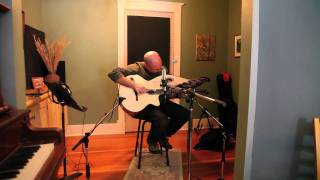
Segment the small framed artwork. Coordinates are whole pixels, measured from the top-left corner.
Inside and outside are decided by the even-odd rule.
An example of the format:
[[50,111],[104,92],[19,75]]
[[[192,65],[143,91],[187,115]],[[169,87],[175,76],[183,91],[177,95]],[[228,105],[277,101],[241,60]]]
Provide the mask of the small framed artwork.
[[44,78],[42,77],[32,77],[32,82],[34,89],[40,89],[44,88]]
[[234,38],[234,57],[238,58],[239,57],[241,56],[241,35],[236,35]]
[[196,60],[201,61],[211,61],[215,59],[215,50],[216,46],[215,41],[216,43],[215,37],[207,34],[196,34]]

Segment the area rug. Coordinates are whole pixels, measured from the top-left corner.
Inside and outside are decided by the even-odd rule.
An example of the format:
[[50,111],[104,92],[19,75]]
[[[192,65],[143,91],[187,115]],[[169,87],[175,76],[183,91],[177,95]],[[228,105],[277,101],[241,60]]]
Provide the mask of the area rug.
[[129,168],[124,178],[124,180],[183,180],[182,160],[182,156],[180,151],[175,149],[169,151],[170,166],[166,166],[166,158],[165,153],[164,151],[162,155],[160,154],[152,154],[147,151],[148,150],[143,150],[141,164],[141,168],[139,169],[137,168],[138,162],[138,157],[134,157],[129,166]]

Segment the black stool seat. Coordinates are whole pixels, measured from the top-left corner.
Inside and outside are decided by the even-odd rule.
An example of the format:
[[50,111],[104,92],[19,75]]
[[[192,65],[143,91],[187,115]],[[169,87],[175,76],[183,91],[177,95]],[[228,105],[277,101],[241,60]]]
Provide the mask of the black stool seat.
[[[141,125],[141,121],[143,120],[139,119],[138,129],[137,133],[135,149],[135,154],[133,155],[137,156],[138,149],[139,151],[138,168],[139,170],[141,166],[142,150],[143,141],[145,125],[147,122],[150,123],[151,123],[150,121],[146,120],[145,119],[143,123],[142,124],[142,129],[140,132]],[[169,161],[168,148],[165,147],[166,155],[166,163],[168,167],[169,165]],[[160,143],[161,155],[162,153],[162,147]],[[139,140],[139,135],[140,137],[140,143]],[[138,148],[139,145],[139,150]],[[141,131],[141,135],[140,133]]]

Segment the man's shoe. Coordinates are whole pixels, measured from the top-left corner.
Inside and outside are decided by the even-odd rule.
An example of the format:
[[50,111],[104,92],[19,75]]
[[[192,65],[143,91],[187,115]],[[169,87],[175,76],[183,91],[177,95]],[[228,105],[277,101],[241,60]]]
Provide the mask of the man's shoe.
[[159,149],[157,141],[152,140],[148,137],[147,141],[148,145],[148,148],[151,153],[155,154],[159,154],[160,153],[160,149]]
[[172,149],[173,148],[171,144],[169,143],[168,138],[165,138],[159,141],[159,142],[161,146],[167,149]]
[[149,146],[148,145],[149,152],[155,154],[159,154],[160,152],[160,150],[158,146],[156,145],[158,144],[148,144]]

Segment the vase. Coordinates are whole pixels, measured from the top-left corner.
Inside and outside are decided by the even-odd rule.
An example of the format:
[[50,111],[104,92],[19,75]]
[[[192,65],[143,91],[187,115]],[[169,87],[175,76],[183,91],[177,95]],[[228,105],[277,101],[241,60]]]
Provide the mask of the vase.
[[51,83],[59,83],[60,82],[60,78],[59,75],[58,75],[55,73],[49,73],[49,74],[45,76],[45,81]]

